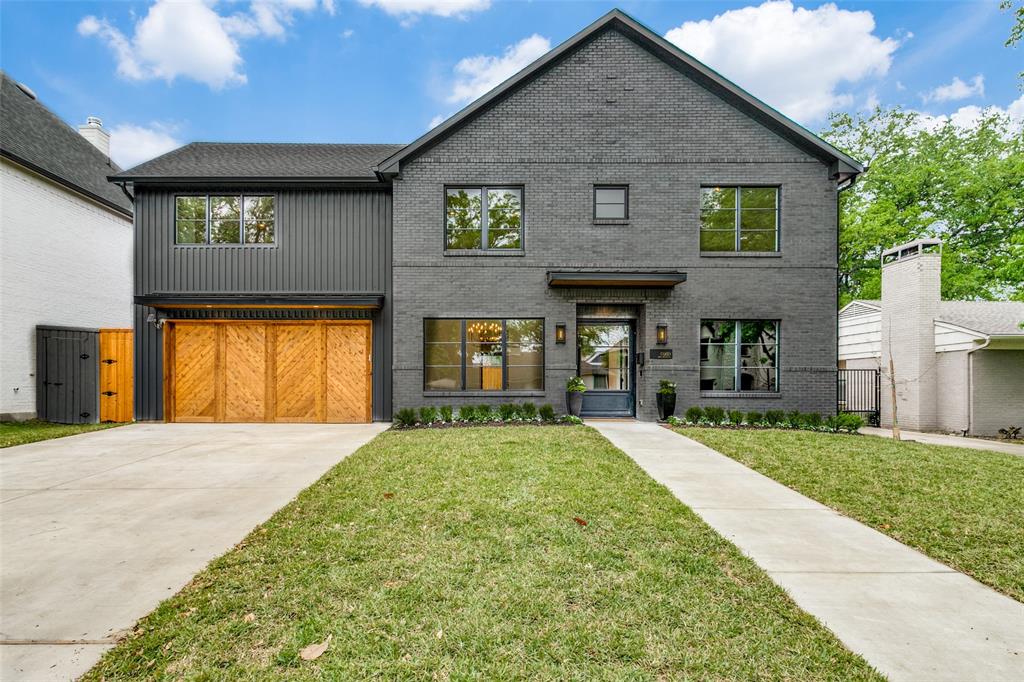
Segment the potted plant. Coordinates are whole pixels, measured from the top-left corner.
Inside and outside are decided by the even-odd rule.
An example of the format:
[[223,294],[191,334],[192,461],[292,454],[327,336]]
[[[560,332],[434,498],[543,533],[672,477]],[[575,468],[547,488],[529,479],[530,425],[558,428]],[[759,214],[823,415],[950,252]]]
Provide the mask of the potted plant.
[[656,399],[659,417],[660,421],[665,421],[674,414],[676,403],[676,391],[677,387],[676,383],[664,379],[659,381],[659,387],[657,391]]
[[580,416],[582,408],[583,394],[586,390],[586,386],[581,378],[577,376],[573,376],[568,381],[566,387],[566,403],[569,414],[576,417]]

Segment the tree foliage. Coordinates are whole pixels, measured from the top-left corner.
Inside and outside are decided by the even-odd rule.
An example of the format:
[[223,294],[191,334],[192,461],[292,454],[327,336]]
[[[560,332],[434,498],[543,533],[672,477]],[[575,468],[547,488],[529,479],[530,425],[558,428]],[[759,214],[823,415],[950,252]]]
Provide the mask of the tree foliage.
[[963,127],[948,121],[940,123],[909,110],[880,108],[868,115],[834,114],[824,138],[870,167],[853,187],[840,194],[841,223],[840,244],[841,306],[855,298],[880,298],[880,253],[887,248],[919,237],[943,238],[942,296],[947,299],[1024,300],[1024,136],[1008,117],[991,109],[974,125]]

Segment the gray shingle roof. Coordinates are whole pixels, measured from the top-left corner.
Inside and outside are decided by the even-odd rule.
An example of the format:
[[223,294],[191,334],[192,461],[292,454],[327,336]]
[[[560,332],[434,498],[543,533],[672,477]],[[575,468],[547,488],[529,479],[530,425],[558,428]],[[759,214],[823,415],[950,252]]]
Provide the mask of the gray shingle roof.
[[121,170],[75,130],[37,100],[27,94],[6,73],[0,72],[0,154],[73,190],[129,215],[132,211],[132,205],[121,190],[107,181],[107,176]]
[[374,181],[377,177],[371,169],[377,162],[400,149],[404,145],[392,144],[316,144],[294,143],[225,143],[193,142],[114,176],[122,180],[216,179],[231,180],[262,179],[312,180],[339,179]]
[[989,335],[1024,335],[1024,330],[1018,326],[1024,319],[1024,302],[1002,301],[940,301],[939,320],[960,326]]

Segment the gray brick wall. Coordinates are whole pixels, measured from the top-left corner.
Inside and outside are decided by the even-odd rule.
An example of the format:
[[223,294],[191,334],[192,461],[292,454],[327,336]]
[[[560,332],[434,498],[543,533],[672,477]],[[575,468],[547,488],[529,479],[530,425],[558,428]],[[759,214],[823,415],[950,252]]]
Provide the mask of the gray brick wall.
[[1024,384],[1024,350],[984,350],[973,353],[973,399],[971,433],[975,435],[996,436],[999,429],[1012,425],[1024,427],[1024,395],[1021,388]]
[[[626,304],[638,306],[638,350],[652,348],[655,324],[668,323],[673,360],[649,360],[638,383],[639,417],[655,418],[654,392],[661,377],[679,381],[679,411],[695,403],[741,409],[795,409],[831,412],[835,409],[836,307],[836,192],[825,165],[676,71],[617,32],[608,30],[403,167],[394,184],[394,406],[483,403],[484,397],[425,397],[422,387],[422,321],[424,317],[544,317],[546,338],[546,389],[543,395],[493,395],[488,402],[528,399],[564,407],[563,383],[575,373],[575,326],[578,304]],[[773,318],[781,320],[781,373],[779,394],[766,397],[706,398],[698,392],[699,326],[701,318]],[[781,253],[772,257],[700,257],[698,231],[701,184],[774,183],[782,187]],[[524,254],[512,256],[444,256],[444,184],[521,184],[524,188]],[[576,267],[683,269],[690,279],[671,291],[576,289],[548,289],[544,276],[549,269]],[[630,186],[629,225],[594,225],[592,219],[592,185],[627,182]],[[554,327],[564,322],[570,332],[567,345],[554,345]]]

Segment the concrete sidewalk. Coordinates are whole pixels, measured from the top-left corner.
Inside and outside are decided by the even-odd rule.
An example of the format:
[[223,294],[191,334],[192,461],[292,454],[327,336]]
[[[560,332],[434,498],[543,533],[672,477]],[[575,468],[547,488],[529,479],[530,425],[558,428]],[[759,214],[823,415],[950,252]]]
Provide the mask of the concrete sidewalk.
[[[979,438],[963,437],[953,435],[901,430],[901,439],[914,441],[926,444],[958,447],[970,449],[994,451],[1024,457],[1024,444],[998,441]],[[892,432],[890,428],[864,427],[859,431],[866,435],[888,438],[892,438]]]
[[596,422],[591,424],[727,539],[735,544],[785,589],[800,607],[820,620],[851,649],[892,680],[1024,681],[1024,605],[862,524],[840,514],[692,440],[650,422]]

